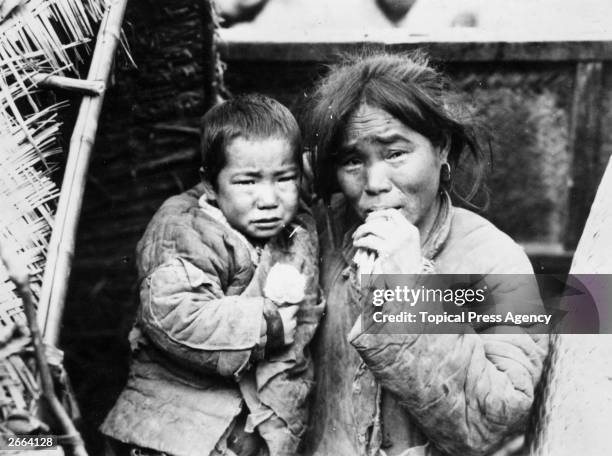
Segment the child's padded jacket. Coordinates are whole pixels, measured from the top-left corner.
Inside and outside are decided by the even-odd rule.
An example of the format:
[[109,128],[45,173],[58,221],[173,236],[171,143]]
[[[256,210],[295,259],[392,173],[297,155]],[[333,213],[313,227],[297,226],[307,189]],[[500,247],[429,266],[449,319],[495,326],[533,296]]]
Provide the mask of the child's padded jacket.
[[[318,299],[318,244],[314,221],[307,210],[300,211],[293,222],[266,244],[258,267],[253,261],[252,252],[238,233],[203,210],[198,201],[202,195],[215,197],[203,183],[182,194],[168,199],[153,217],[137,247],[137,263],[140,288],[140,303],[135,329],[131,336],[133,359],[127,384],[101,428],[103,433],[120,441],[180,456],[205,455],[213,451],[245,404],[239,385],[247,377],[252,380],[259,400],[286,427],[265,437],[271,454],[294,454],[308,421],[307,398],[313,383],[313,366],[308,347],[323,311]],[[270,354],[264,353],[261,332],[264,309],[263,286],[268,269],[276,262],[292,264],[307,278],[305,298],[300,304],[295,343]]]

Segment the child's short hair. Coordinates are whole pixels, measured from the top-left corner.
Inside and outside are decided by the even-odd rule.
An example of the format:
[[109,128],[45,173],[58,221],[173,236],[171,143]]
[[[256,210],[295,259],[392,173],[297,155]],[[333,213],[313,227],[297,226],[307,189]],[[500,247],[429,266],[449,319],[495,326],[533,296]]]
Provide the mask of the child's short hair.
[[300,129],[296,120],[289,110],[279,102],[269,97],[258,94],[236,96],[212,108],[202,117],[201,128],[201,145],[203,177],[216,188],[217,178],[226,163],[226,148],[230,142],[238,137],[248,139],[286,138],[292,148],[294,158],[298,167],[302,170],[302,139]]

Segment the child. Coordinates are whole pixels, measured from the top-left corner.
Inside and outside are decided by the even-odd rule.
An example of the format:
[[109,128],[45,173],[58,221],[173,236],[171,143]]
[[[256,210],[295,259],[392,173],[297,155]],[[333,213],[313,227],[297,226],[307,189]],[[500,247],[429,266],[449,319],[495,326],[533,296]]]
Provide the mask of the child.
[[294,118],[285,106],[265,96],[249,95],[224,102],[207,112],[202,123],[203,183],[166,201],[154,216],[136,249],[140,288],[140,305],[135,328],[131,335],[133,359],[128,383],[101,429],[121,452],[139,446],[140,454],[203,455],[295,455],[307,422],[307,399],[314,375],[308,346],[324,308],[318,301],[318,243],[313,221],[298,199],[301,170],[301,134]]

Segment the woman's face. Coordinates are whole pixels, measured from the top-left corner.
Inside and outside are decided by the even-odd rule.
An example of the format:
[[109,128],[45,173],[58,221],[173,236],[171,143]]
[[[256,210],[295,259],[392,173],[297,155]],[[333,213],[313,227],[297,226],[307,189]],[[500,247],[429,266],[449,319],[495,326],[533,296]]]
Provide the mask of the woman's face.
[[393,208],[400,210],[409,221],[420,228],[432,221],[435,213],[441,165],[446,159],[448,150],[439,150],[425,137],[411,129],[385,111],[363,104],[349,120],[340,155],[340,160],[336,167],[336,177],[341,190],[360,218],[365,219],[369,212],[382,209]]

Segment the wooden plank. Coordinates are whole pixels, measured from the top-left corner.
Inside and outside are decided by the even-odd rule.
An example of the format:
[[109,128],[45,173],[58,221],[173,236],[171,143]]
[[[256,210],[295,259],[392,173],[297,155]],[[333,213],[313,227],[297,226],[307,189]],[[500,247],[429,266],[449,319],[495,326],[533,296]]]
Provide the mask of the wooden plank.
[[609,252],[612,241],[612,161],[610,161],[598,190],[571,266],[570,273],[576,275],[589,291],[597,306],[600,319],[600,334],[558,334],[553,336],[549,367],[545,372],[542,393],[535,414],[538,418],[536,430],[529,454],[533,456],[572,456],[583,453],[590,454],[608,454],[610,448],[609,423],[612,418],[612,341],[610,322],[610,299],[612,271],[612,257]]
[[599,167],[601,160],[601,125],[603,89],[603,62],[584,62],[577,65],[574,89],[569,138],[569,145],[572,158],[572,180],[569,195],[568,220],[565,236],[565,247],[570,250],[575,248],[589,213],[590,206],[594,198],[601,174]]
[[573,274],[612,274],[612,158],[608,164],[590,211],[589,216],[582,234],[572,263],[571,270]]
[[427,51],[434,59],[449,62],[572,62],[604,61],[612,60],[612,41],[534,41],[528,42],[490,41],[447,41],[407,40],[403,42],[389,42],[372,38],[355,41],[337,41],[321,42],[295,41],[245,41],[228,39],[219,43],[221,58],[229,62],[236,61],[246,62],[251,61],[302,62],[335,62],[342,53],[357,52],[363,49],[386,50],[393,52],[403,52],[419,48]]

